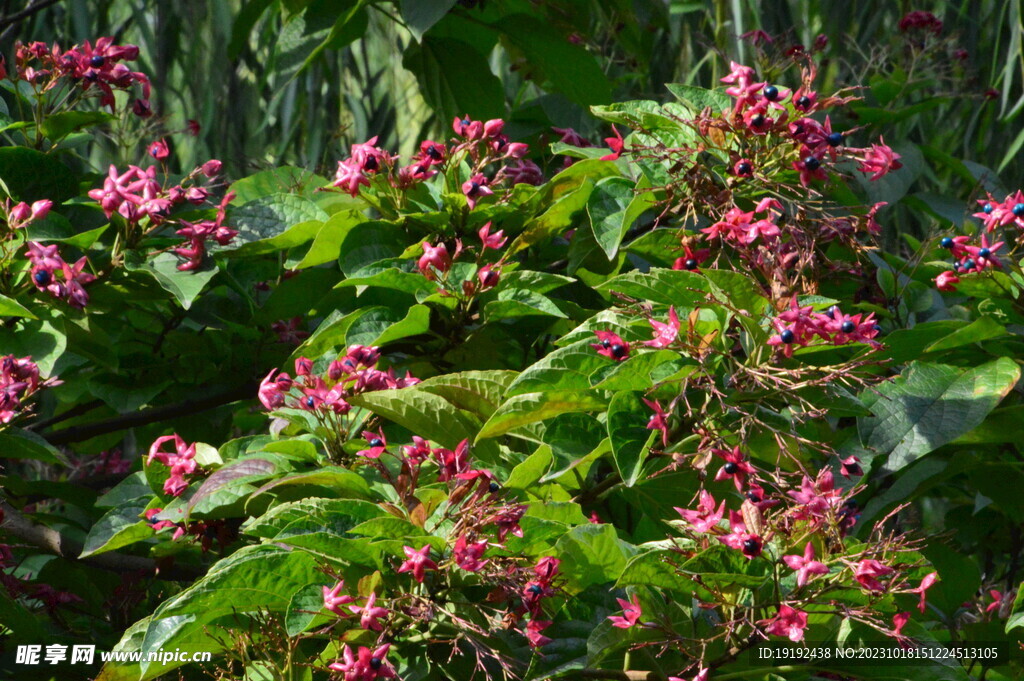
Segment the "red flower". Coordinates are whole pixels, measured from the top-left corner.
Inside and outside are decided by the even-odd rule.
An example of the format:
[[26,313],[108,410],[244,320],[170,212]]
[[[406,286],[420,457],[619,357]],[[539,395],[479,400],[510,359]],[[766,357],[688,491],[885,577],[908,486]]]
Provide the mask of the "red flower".
[[612,153],[600,157],[600,160],[608,160],[613,161],[619,159],[623,151],[624,141],[621,135],[613,124],[612,129],[615,136],[606,138],[604,140],[611,150]]
[[622,361],[628,358],[630,349],[629,344],[616,334],[608,331],[595,331],[600,343],[589,344],[600,354],[616,361]]
[[476,572],[483,568],[490,561],[481,559],[487,547],[487,542],[483,541],[476,543],[468,543],[465,535],[461,535],[456,541],[453,554],[456,562],[459,567],[470,572]]
[[759,623],[768,623],[765,631],[770,634],[786,636],[793,642],[803,641],[804,631],[807,626],[807,613],[783,604],[775,618],[765,620]]
[[854,579],[863,587],[871,591],[885,591],[885,586],[876,578],[890,576],[895,573],[894,569],[883,564],[877,560],[869,559],[865,559],[858,564],[854,574]]
[[340,580],[335,586],[331,588],[323,585],[322,589],[324,608],[339,616],[344,616],[347,614],[340,607],[354,602],[354,597],[340,593],[344,588],[344,580]]
[[852,475],[857,476],[863,475],[863,470],[859,464],[859,460],[854,454],[844,459],[842,459],[840,463],[840,471],[844,478],[848,478]]
[[622,599],[616,599],[621,607],[624,615],[620,616],[614,615],[606,618],[612,622],[612,626],[619,628],[629,628],[635,625],[643,613],[637,596],[635,593],[629,601]]
[[737,490],[742,491],[748,475],[753,474],[756,470],[747,462],[738,445],[730,451],[714,448],[711,450],[712,454],[721,457],[726,463],[719,470],[714,479],[719,482],[728,479],[732,479]]
[[147,149],[147,153],[155,159],[159,161],[165,160],[169,155],[169,149],[165,140],[161,139],[151,143]]
[[342,672],[344,681],[373,681],[379,678],[395,678],[395,673],[393,669],[384,659],[391,645],[385,644],[371,651],[368,647],[360,647],[357,654],[353,655],[347,644],[343,649],[342,662],[336,662],[329,665],[330,670]]
[[659,322],[653,319],[648,320],[656,332],[653,340],[643,342],[644,345],[657,348],[665,348],[675,341],[680,328],[680,321],[676,312],[674,306],[670,306],[668,317],[669,321],[668,323]]
[[894,615],[893,618],[893,628],[891,635],[897,638],[902,638],[902,629],[910,619],[910,612],[902,612]]
[[646,427],[648,429],[656,429],[661,431],[663,446],[667,446],[668,433],[667,414],[662,408],[657,400],[653,401],[642,398],[645,404],[652,409],[655,413],[650,419]]
[[437,566],[435,562],[429,558],[430,546],[428,543],[420,549],[416,550],[408,546],[403,546],[403,550],[407,558],[400,566],[397,570],[398,573],[412,572],[414,579],[418,582],[423,583],[426,570],[436,570]]
[[484,249],[490,248],[496,250],[503,247],[507,240],[502,229],[492,234],[490,232],[492,223],[489,221],[481,227],[478,233]]
[[462,184],[462,189],[463,193],[466,197],[470,209],[474,209],[478,200],[484,196],[492,195],[493,191],[488,187],[489,181],[483,174],[478,173]]
[[726,502],[722,501],[716,511],[715,500],[711,493],[705,490],[701,490],[699,503],[696,511],[673,507],[683,519],[692,525],[694,530],[701,533],[705,533],[716,527],[723,517]]
[[954,271],[946,271],[937,276],[934,280],[936,284],[936,288],[940,291],[949,292],[956,292],[956,284],[961,281]]
[[445,273],[450,269],[452,261],[445,245],[442,243],[435,247],[424,241],[422,246],[423,250],[423,254],[419,259],[417,264],[420,271],[427,279],[432,281],[436,279],[436,272]]
[[795,555],[789,555],[783,556],[783,560],[790,569],[796,570],[798,574],[797,581],[798,588],[804,586],[811,575],[829,574],[829,568],[819,561],[815,560],[815,550],[812,543],[808,540],[804,551],[803,556]]
[[550,643],[552,639],[539,633],[551,625],[553,621],[545,620],[540,620],[532,618],[526,625],[525,632],[529,645],[534,648],[541,647]]
[[918,606],[919,611],[923,614],[926,609],[926,592],[930,587],[934,585],[938,578],[938,574],[936,571],[925,576],[918,587],[910,590],[910,592],[919,594],[920,599]]
[[902,168],[902,163],[898,160],[902,157],[884,143],[884,139],[880,138],[880,144],[873,144],[865,154],[857,169],[862,172],[871,174],[870,181],[876,181],[890,172]]
[[372,459],[377,459],[386,451],[387,447],[386,439],[381,429],[378,429],[376,434],[371,431],[364,431],[362,434],[363,438],[370,444],[370,448],[358,451],[357,455]]
[[376,599],[376,594],[374,591],[367,599],[363,606],[349,606],[349,610],[354,614],[360,615],[360,625],[363,629],[377,631],[382,631],[383,627],[378,621],[379,618],[387,616],[389,611],[385,608],[375,605]]

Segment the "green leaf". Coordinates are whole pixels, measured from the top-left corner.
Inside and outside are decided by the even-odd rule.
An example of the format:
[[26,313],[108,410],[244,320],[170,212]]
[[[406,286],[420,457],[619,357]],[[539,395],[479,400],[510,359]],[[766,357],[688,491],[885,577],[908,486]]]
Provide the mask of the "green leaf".
[[401,0],[400,11],[406,25],[417,41],[422,40],[424,34],[435,24],[444,17],[455,4],[457,0],[434,0],[427,2],[420,0]]
[[698,113],[707,107],[711,107],[713,113],[719,113],[732,107],[731,97],[725,93],[723,88],[711,90],[704,88],[675,83],[668,83],[665,88],[681,102],[691,108],[694,113]]
[[607,427],[612,449],[614,463],[626,487],[632,487],[640,477],[644,461],[659,430],[648,430],[645,425],[651,414],[651,410],[643,402],[638,392],[619,392],[614,395],[608,407]]
[[273,461],[261,458],[247,458],[234,461],[212,473],[200,486],[186,504],[189,516],[194,513],[206,518],[225,517],[224,509],[229,508],[240,500],[246,498],[256,490],[254,483],[272,475],[277,471],[277,467]]
[[591,386],[591,375],[597,371],[612,366],[613,361],[599,354],[589,345],[597,340],[592,335],[591,339],[580,341],[552,352],[523,371],[508,387],[508,396],[547,390],[588,390]]
[[354,395],[348,400],[353,405],[367,408],[372,412],[396,423],[416,434],[439,443],[442,447],[453,448],[462,440],[471,437],[476,426],[470,418],[441,396],[415,388],[381,390]]
[[1017,628],[1024,627],[1024,581],[1017,588],[1017,594],[1006,623],[1005,630],[1007,633],[1013,629]]
[[291,359],[304,356],[314,360],[332,351],[336,351],[348,345],[346,340],[349,328],[364,315],[378,308],[372,307],[358,309],[350,313],[346,314],[336,310],[319,324],[315,332],[300,345],[292,354]]
[[689,578],[679,573],[673,563],[678,564],[684,561],[683,557],[676,551],[668,549],[655,549],[642,552],[630,559],[622,571],[615,586],[621,588],[628,586],[648,586],[687,593],[691,593],[695,587]]
[[43,199],[50,199],[57,205],[78,194],[78,188],[76,176],[69,168],[59,161],[56,155],[49,155],[29,148],[17,146],[0,148],[0,178],[16,201],[32,202]]
[[125,261],[125,267],[130,271],[144,272],[151,276],[166,290],[171,293],[185,311],[189,309],[195,300],[218,271],[212,261],[208,259],[199,269],[191,271],[180,271],[176,268],[182,261],[171,252],[164,252],[151,259],[137,251],[129,251]]
[[407,246],[408,237],[400,227],[385,221],[367,221],[346,228],[341,243],[339,262],[340,267],[347,277],[352,277],[375,274],[367,271],[369,266],[382,260],[396,258],[404,252]]
[[31,459],[47,463],[55,464],[62,463],[62,458],[57,450],[44,439],[36,433],[18,428],[9,428],[0,433],[0,459]]
[[40,126],[41,131],[49,139],[55,142],[62,139],[71,133],[82,129],[114,122],[118,119],[109,113],[98,111],[64,111],[47,116]]
[[269,491],[284,492],[278,488],[303,487],[316,487],[322,489],[328,489],[335,492],[335,498],[355,498],[368,499],[371,495],[368,483],[357,474],[342,467],[334,466],[327,466],[311,472],[296,473],[277,478],[266,484],[252,493],[253,497]]
[[501,81],[491,71],[486,57],[470,44],[456,39],[440,39],[425,35],[419,44],[412,44],[407,48],[403,60],[403,66],[415,74],[420,87],[420,93],[442,121],[449,122],[455,117],[467,115],[480,120],[503,117],[506,109]]
[[1006,328],[994,321],[991,317],[981,316],[966,326],[957,330],[941,339],[937,340],[926,347],[923,352],[927,353],[938,352],[973,344],[1007,335]]
[[473,371],[445,374],[424,380],[415,386],[417,390],[432,393],[440,396],[460,409],[474,413],[482,419],[486,419],[498,408],[507,392],[508,387],[516,377],[516,371],[491,370],[489,371]]
[[613,583],[619,578],[628,562],[638,551],[635,547],[619,539],[614,526],[607,524],[590,524],[574,528],[557,541],[554,553],[562,559],[560,573],[566,577],[566,589],[571,593],[579,592],[592,585]]
[[364,501],[345,499],[308,498],[298,501],[286,503],[276,506],[262,516],[248,520],[241,528],[245,533],[262,538],[266,541],[300,548],[330,560],[367,565],[376,565],[379,551],[370,548],[370,540],[347,535],[349,530],[362,522],[382,515],[386,512],[376,504]]
[[639,191],[639,187],[629,178],[611,177],[600,180],[596,185],[588,200],[586,209],[595,239],[609,259],[615,258],[621,243],[631,226],[642,213],[653,205],[653,194],[648,191]]
[[311,246],[301,260],[295,265],[295,269],[303,269],[332,262],[339,259],[344,241],[349,231],[366,220],[362,214],[356,211],[343,211],[333,214],[330,219],[324,223],[317,233]]
[[346,345],[360,344],[370,346],[381,345],[400,339],[425,333],[429,328],[430,307],[424,305],[413,305],[408,311],[383,307],[369,308],[349,326],[346,336]]
[[154,532],[148,523],[141,518],[150,500],[147,496],[134,499],[107,512],[93,526],[86,537],[80,558],[111,551],[153,536]]
[[295,247],[314,239],[330,216],[310,200],[294,194],[274,194],[255,199],[233,210],[231,214],[231,226],[239,231],[231,246],[220,252],[230,257],[264,254]]
[[501,19],[496,25],[503,33],[505,39],[525,55],[531,70],[539,71],[550,84],[551,88],[583,106],[610,102],[612,92],[611,83],[598,62],[585,48],[569,41],[566,35],[555,29],[552,24],[526,14],[512,14]]
[[1010,359],[1001,358],[975,368],[965,369],[945,365],[914,362],[899,378],[861,394],[861,399],[875,416],[859,420],[860,437],[866,448],[889,457],[883,470],[895,471],[978,426],[1020,379],[1020,367]]
[[540,315],[567,318],[567,316],[550,298],[529,289],[505,289],[498,293],[497,299],[486,304],[483,310],[483,315],[486,321],[491,322],[510,318],[534,316]]
[[606,406],[606,401],[591,393],[579,391],[554,390],[546,392],[537,392],[515,395],[502,404],[483,425],[476,437],[477,441],[502,435],[521,426],[545,420],[560,414],[600,410]]
[[24,317],[32,319],[39,319],[32,312],[13,299],[0,294],[0,317]]

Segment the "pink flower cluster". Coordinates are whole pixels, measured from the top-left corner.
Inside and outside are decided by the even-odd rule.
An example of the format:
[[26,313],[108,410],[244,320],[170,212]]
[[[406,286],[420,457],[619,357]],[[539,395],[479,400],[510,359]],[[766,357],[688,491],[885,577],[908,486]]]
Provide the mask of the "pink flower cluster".
[[41,382],[38,367],[28,356],[17,358],[13,354],[0,357],[0,425],[9,423],[24,410],[24,402],[42,387],[57,385],[61,382],[53,378]]
[[144,73],[133,71],[121,62],[137,60],[140,49],[134,45],[114,45],[112,37],[101,37],[93,44],[88,41],[64,51],[55,43],[51,47],[39,41],[26,44],[16,43],[16,78],[25,80],[39,90],[44,92],[57,87],[61,77],[80,84],[81,89],[87,93],[95,89],[99,91],[101,106],[107,106],[113,111],[115,107],[114,90],[128,91],[137,83],[141,89],[141,96],[135,99],[132,106],[133,112],[142,118],[151,115],[150,103],[151,87],[149,78]]
[[376,604],[377,596],[375,592],[371,593],[366,599],[363,605],[351,605],[357,601],[355,597],[342,593],[345,586],[344,580],[340,580],[334,587],[322,587],[323,600],[325,608],[339,617],[347,617],[348,613],[342,607],[346,605],[350,613],[360,616],[360,628],[369,631],[382,631],[384,626],[378,621],[389,614],[389,610]]
[[235,192],[228,192],[223,198],[217,209],[216,218],[212,221],[206,220],[195,223],[190,223],[180,219],[180,224],[184,226],[175,232],[187,239],[187,245],[182,245],[173,249],[175,253],[181,257],[186,258],[186,262],[182,263],[177,266],[178,271],[189,271],[198,268],[202,263],[206,254],[206,243],[209,238],[213,238],[216,242],[222,246],[228,245],[239,232],[223,225],[226,215],[227,206],[235,197]]
[[[495,263],[480,264],[487,249],[500,250],[508,240],[502,229],[491,233],[492,223],[489,221],[478,230],[481,246],[478,253],[476,280],[468,279],[462,282],[462,293],[467,297],[494,287],[499,283],[504,257]],[[423,276],[429,280],[442,282],[439,290],[442,295],[449,295],[458,289],[447,285],[447,274],[451,269],[453,261],[463,253],[463,245],[461,239],[456,239],[454,253],[450,253],[446,245],[442,241],[433,246],[428,240],[422,243],[423,254],[417,259],[417,267]]]
[[879,332],[873,313],[850,315],[843,314],[836,305],[823,313],[812,312],[813,306],[800,306],[795,296],[790,304],[790,309],[778,315],[773,321],[773,326],[779,333],[768,340],[768,345],[781,346],[785,357],[792,357],[794,346],[806,346],[816,337],[834,345],[841,345],[853,342],[866,343],[878,348],[881,344],[874,340]]
[[391,643],[386,643],[372,650],[364,646],[359,647],[357,653],[353,654],[349,646],[345,645],[342,651],[342,661],[330,664],[329,669],[342,673],[342,681],[373,681],[379,678],[394,678],[396,674],[392,666],[386,662],[385,657],[390,648]]
[[3,208],[6,215],[6,222],[9,229],[14,230],[23,228],[35,221],[43,219],[48,215],[53,205],[52,201],[45,199],[36,201],[30,204],[22,202],[12,205],[11,199],[7,199]]
[[[782,204],[774,198],[765,198],[759,202],[753,211],[746,212],[736,207],[731,208],[719,222],[701,230],[710,240],[718,238],[730,243],[748,245],[760,239],[770,246],[779,237],[780,231],[775,222],[781,214]],[[764,214],[760,219],[754,220],[755,214]]]
[[525,627],[525,634],[530,646],[534,648],[538,648],[550,643],[552,639],[540,633],[552,624],[551,620],[542,620],[543,615],[542,600],[556,593],[553,583],[559,572],[560,559],[552,557],[542,557],[533,568],[534,578],[527,582],[521,593],[523,608],[531,616]]
[[261,402],[267,409],[277,409],[285,406],[312,412],[327,410],[336,414],[346,414],[351,408],[345,398],[354,394],[379,390],[403,388],[420,382],[409,373],[403,378],[396,377],[393,368],[383,371],[375,368],[380,357],[379,348],[356,345],[348,348],[345,355],[332,361],[323,375],[314,374],[312,361],[306,358],[300,358],[295,361],[295,380],[287,373],[271,370],[260,384],[258,396]]
[[73,307],[81,309],[87,305],[89,297],[84,287],[97,279],[93,274],[84,271],[88,259],[84,256],[73,264],[69,264],[60,256],[57,243],[45,246],[37,242],[29,242],[26,256],[31,264],[30,275],[31,282],[38,290],[50,293],[53,297],[63,299]]
[[[178,434],[159,437],[151,445],[147,459],[147,466],[155,460],[170,468],[170,475],[164,483],[163,489],[166,494],[175,497],[180,496],[188,486],[185,476],[195,473],[197,466],[195,459],[196,449],[195,444],[188,445]],[[170,452],[160,450],[164,444],[172,441],[174,449]]]

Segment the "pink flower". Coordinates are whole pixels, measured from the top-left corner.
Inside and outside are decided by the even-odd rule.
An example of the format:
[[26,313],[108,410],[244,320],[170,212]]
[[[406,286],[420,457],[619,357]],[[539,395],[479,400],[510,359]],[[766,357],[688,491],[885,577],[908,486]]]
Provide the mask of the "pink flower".
[[477,201],[484,196],[492,195],[493,192],[488,185],[489,181],[483,174],[478,173],[462,184],[462,189],[463,193],[466,197],[470,209],[475,208]]
[[363,456],[370,459],[377,459],[387,450],[387,442],[381,428],[375,434],[371,431],[365,431],[361,434],[368,443],[370,448],[356,452],[358,456]]
[[812,543],[808,540],[804,550],[803,556],[795,555],[789,555],[783,556],[783,560],[790,569],[797,571],[797,587],[803,587],[811,575],[819,575],[828,574],[829,568],[819,561],[815,560],[815,550]]
[[366,630],[380,631],[384,628],[378,621],[379,618],[387,616],[389,611],[385,608],[375,605],[376,599],[376,594],[374,591],[367,599],[364,606],[350,605],[349,610],[354,614],[360,615],[360,626]]
[[479,139],[483,136],[484,130],[484,124],[479,121],[474,121],[467,116],[461,118],[455,117],[452,125],[453,129],[456,134],[469,140],[474,140]]
[[686,522],[690,523],[695,531],[705,533],[716,527],[723,517],[726,503],[724,499],[716,510],[714,497],[706,490],[701,490],[697,511],[682,509],[678,507],[673,507]]
[[615,136],[606,138],[604,140],[611,150],[612,153],[600,157],[600,160],[609,160],[611,161],[618,160],[623,152],[624,142],[623,138],[614,125],[611,127]]
[[400,566],[397,570],[398,573],[412,572],[414,579],[421,584],[424,580],[426,570],[436,570],[437,566],[435,562],[429,558],[430,545],[428,544],[416,550],[408,546],[403,546],[403,550],[407,558]]
[[715,448],[711,449],[711,453],[722,458],[726,462],[719,470],[714,480],[718,482],[732,478],[737,491],[742,491],[748,475],[753,474],[756,470],[747,462],[738,445],[730,451]]
[[525,630],[525,635],[530,646],[536,648],[546,645],[553,640],[539,633],[552,624],[552,621],[546,620],[540,620],[532,618],[527,624]]
[[732,549],[741,551],[744,557],[750,560],[760,555],[763,549],[763,541],[761,537],[755,534],[748,532],[742,517],[738,512],[729,510],[730,533],[717,537],[721,542]]
[[766,633],[783,636],[787,636],[791,641],[796,642],[802,641],[804,637],[804,631],[807,626],[807,613],[783,604],[775,618],[760,622],[761,624],[768,623],[765,629]]
[[[177,433],[169,436],[163,436],[155,440],[151,446],[147,460],[147,465],[151,464],[154,459],[170,468],[170,475],[164,483],[163,489],[166,494],[177,497],[187,488],[187,483],[183,477],[196,471],[197,465],[194,459],[196,453],[195,444],[187,445]],[[168,442],[173,442],[175,451],[171,452],[162,451],[162,446]]]
[[436,279],[436,272],[445,273],[451,268],[452,260],[445,245],[441,242],[435,247],[424,241],[423,246],[423,254],[419,259],[417,264],[420,271],[427,279],[432,281]]
[[468,543],[465,535],[460,535],[455,544],[453,555],[456,562],[459,567],[470,572],[476,572],[483,568],[490,561],[486,560],[481,560],[487,548],[487,542],[483,541],[475,543]]
[[271,410],[284,406],[285,402],[285,397],[292,386],[292,381],[290,377],[287,373],[277,373],[277,369],[272,369],[261,382],[259,387],[258,396],[260,401],[266,409]]
[[170,152],[166,140],[161,139],[151,143],[147,149],[147,153],[155,159],[159,161],[162,161],[168,158]]
[[989,590],[989,594],[993,601],[985,608],[985,612],[988,613],[993,611],[999,612],[1005,598],[1004,594],[997,590],[991,589],[993,590]]
[[489,220],[487,223],[482,226],[478,232],[479,237],[485,250],[489,248],[497,250],[503,247],[507,240],[502,229],[492,234],[489,232],[492,224]]
[[662,408],[658,400],[652,401],[642,398],[645,404],[652,409],[654,413],[647,424],[646,429],[661,430],[663,446],[667,446],[668,434],[668,427],[667,420],[668,414]]
[[343,681],[373,681],[379,678],[395,678],[395,671],[384,659],[391,645],[385,644],[371,651],[368,647],[360,647],[357,655],[353,655],[348,645],[344,646],[342,654],[342,662],[336,662],[329,665],[329,669],[343,673]]
[[486,121],[483,125],[484,136],[490,138],[494,138],[501,135],[505,122],[501,119],[493,119]]
[[919,611],[923,614],[926,609],[926,591],[935,584],[938,578],[938,572],[932,572],[925,576],[918,587],[910,590],[911,593],[917,593],[920,599],[918,605]]
[[870,591],[874,591],[881,592],[885,590],[885,586],[877,578],[889,576],[895,573],[894,569],[883,564],[877,560],[869,559],[864,559],[858,564],[854,574],[855,579],[861,586]]
[[893,623],[893,628],[891,635],[897,638],[902,638],[902,629],[910,619],[910,612],[902,612],[894,615],[892,619]]
[[550,556],[539,558],[533,569],[534,573],[543,585],[550,585],[550,584],[559,571],[560,559]]
[[625,629],[634,626],[638,621],[642,614],[642,610],[637,596],[635,593],[629,601],[622,599],[616,599],[619,604],[622,608],[623,616],[609,616],[607,619],[612,622],[612,626]]
[[543,183],[544,179],[541,169],[535,162],[525,159],[506,166],[499,172],[502,176],[508,179],[509,184],[513,185],[520,184],[525,184],[538,185]]
[[674,306],[670,306],[668,317],[668,323],[664,323],[651,319],[648,320],[655,331],[655,336],[653,340],[643,342],[644,345],[657,348],[667,348],[670,344],[676,340],[680,327],[680,321],[676,312]]
[[859,459],[854,455],[852,455],[840,461],[840,471],[844,478],[849,478],[852,476],[859,476],[863,475],[863,471],[859,463]]
[[427,139],[421,143],[417,160],[426,166],[442,164],[447,156],[447,150],[445,146]]
[[873,144],[869,150],[865,153],[858,170],[865,173],[872,173],[870,181],[876,181],[890,172],[902,168],[902,163],[898,160],[902,157],[884,143],[884,139],[880,138],[880,144]]
[[954,271],[946,271],[937,276],[934,280],[936,284],[936,288],[940,291],[949,292],[956,292],[956,284],[961,281]]
[[354,197],[358,195],[360,186],[370,186],[369,180],[363,173],[362,169],[350,159],[339,161],[334,180],[330,186],[342,189]]
[[594,331],[600,341],[598,343],[590,344],[592,348],[598,350],[598,354],[620,362],[628,358],[630,349],[629,344],[616,334],[608,331]]
[[[698,672],[696,676],[693,677],[692,681],[708,681],[710,672],[708,668],[701,667]],[[679,677],[671,676],[668,677],[668,681],[686,681]]]
[[500,277],[500,273],[497,269],[493,269],[491,265],[485,265],[478,270],[477,275],[481,291],[492,288],[498,284]]
[[344,588],[344,580],[340,580],[332,589],[324,585],[322,589],[324,608],[339,616],[344,616],[347,614],[340,607],[354,602],[354,597],[340,593]]

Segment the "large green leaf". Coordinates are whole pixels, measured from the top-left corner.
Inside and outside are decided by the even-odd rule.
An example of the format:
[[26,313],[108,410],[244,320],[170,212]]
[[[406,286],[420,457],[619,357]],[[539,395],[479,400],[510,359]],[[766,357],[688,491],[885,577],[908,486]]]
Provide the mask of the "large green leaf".
[[609,177],[598,182],[588,200],[586,208],[593,234],[598,244],[609,259],[614,258],[629,229],[640,215],[654,204],[653,195],[650,191],[638,191],[636,184],[630,179],[618,177]]
[[59,463],[61,459],[58,451],[44,439],[36,433],[18,428],[9,428],[0,433],[0,459],[31,459],[47,463]]
[[591,375],[600,369],[612,366],[615,361],[598,354],[589,344],[596,342],[595,336],[552,352],[522,372],[508,387],[507,397],[526,393],[551,390],[585,390],[591,387]]
[[441,396],[412,387],[394,390],[381,390],[352,396],[349,400],[351,404],[363,407],[406,428],[419,436],[435,441],[445,447],[454,448],[461,440],[472,437],[475,426],[472,419]]
[[402,17],[406,25],[417,40],[422,40],[424,34],[446,14],[455,4],[457,0],[432,0],[428,3],[421,0],[401,0],[400,8]]
[[77,180],[74,174],[69,168],[59,161],[56,154],[47,154],[25,147],[13,146],[0,148],[0,178],[6,186],[15,200],[25,201],[30,203],[42,199],[49,199],[58,204],[78,194]]
[[553,390],[545,392],[535,392],[515,395],[502,404],[483,425],[477,435],[477,441],[504,434],[521,426],[546,420],[565,413],[601,410],[606,406],[607,402],[599,396],[588,392],[568,390]]
[[456,39],[442,39],[426,36],[419,44],[411,44],[404,54],[403,66],[415,74],[423,97],[443,122],[449,122],[456,116],[468,115],[475,119],[488,119],[505,116],[505,106],[503,88],[499,79],[491,72],[487,58],[471,45]]
[[615,465],[626,487],[632,487],[640,477],[644,461],[659,430],[648,430],[645,425],[652,412],[643,402],[638,392],[619,392],[614,395],[608,408],[607,426]]
[[978,426],[1020,379],[1020,367],[1009,358],[1000,359],[969,369],[937,364],[913,363],[904,374],[892,381],[867,391],[860,398],[875,416],[859,419],[859,429],[862,441],[867,448],[888,457],[883,470],[895,471]]
[[4,295],[0,294],[0,317],[24,317],[32,319],[39,319],[32,312],[23,306],[17,301]]
[[83,547],[81,558],[117,549],[153,536],[154,533],[148,523],[140,518],[149,502],[149,498],[142,497],[134,499],[107,512],[90,530]]
[[514,371],[491,370],[489,371],[473,371],[445,374],[424,380],[415,386],[417,390],[439,395],[457,407],[475,414],[482,419],[488,418],[500,405],[510,384],[517,377]]
[[619,539],[614,526],[607,524],[591,524],[574,528],[556,542],[555,553],[562,559],[561,572],[566,578],[566,588],[570,593],[577,592],[596,584],[613,583],[618,580],[628,562],[638,551],[635,547]]
[[209,258],[199,269],[191,271],[178,271],[177,266],[183,261],[170,252],[164,252],[151,259],[136,251],[129,251],[125,261],[125,266],[127,270],[144,272],[152,277],[166,290],[171,293],[181,306],[187,310],[214,276],[218,273],[218,269]]
[[230,256],[253,255],[283,250],[300,245],[314,239],[330,216],[310,200],[294,194],[279,193],[255,199],[233,210],[230,217],[230,225],[239,231],[230,247],[223,252]]

